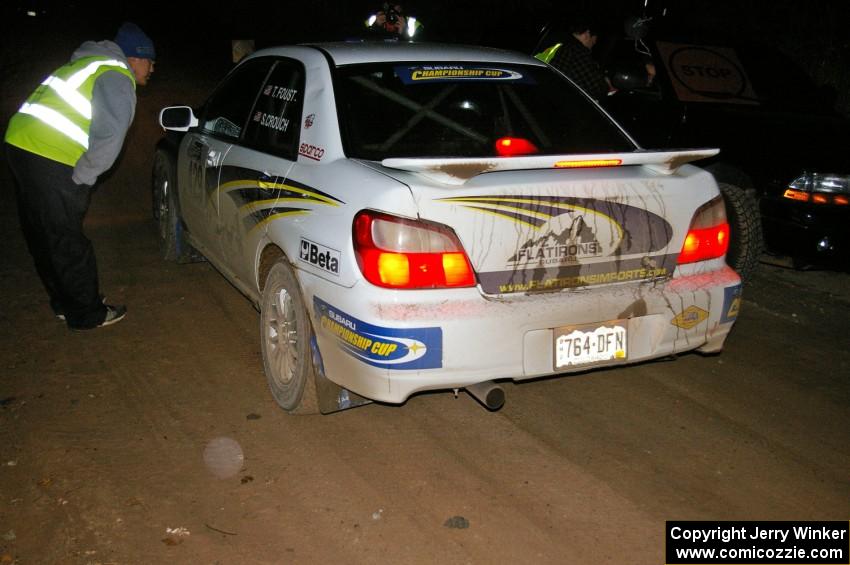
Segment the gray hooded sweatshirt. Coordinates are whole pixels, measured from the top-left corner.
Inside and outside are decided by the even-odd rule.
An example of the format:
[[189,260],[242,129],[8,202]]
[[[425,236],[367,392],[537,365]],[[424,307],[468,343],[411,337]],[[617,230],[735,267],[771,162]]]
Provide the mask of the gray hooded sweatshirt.
[[[95,81],[92,99],[92,116],[89,134],[89,147],[75,165],[71,179],[78,185],[94,185],[100,175],[112,167],[122,148],[126,134],[133,120],[136,106],[135,83],[122,73],[109,71],[102,74]],[[71,61],[90,56],[105,56],[121,61],[129,66],[121,48],[112,41],[86,41],[72,55]]]

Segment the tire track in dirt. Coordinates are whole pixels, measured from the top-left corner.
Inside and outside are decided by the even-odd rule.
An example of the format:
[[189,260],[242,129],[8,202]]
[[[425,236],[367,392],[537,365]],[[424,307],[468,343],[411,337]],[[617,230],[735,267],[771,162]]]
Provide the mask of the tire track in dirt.
[[[401,408],[373,406],[325,418],[277,416],[287,447],[274,448],[275,430],[260,429],[256,441],[246,442],[246,468],[264,491],[243,501],[247,506],[265,500],[286,501],[282,506],[260,512],[266,520],[287,525],[292,537],[305,537],[296,516],[310,516],[309,536],[293,549],[334,547],[330,554],[346,550],[353,561],[370,562],[374,548],[383,548],[382,557],[390,561],[417,562],[423,554],[442,562],[513,562],[532,559],[538,562],[561,562],[572,557],[580,561],[599,558],[599,544],[586,541],[622,539],[624,533],[607,522],[614,513],[641,516],[637,511],[610,499],[610,490],[574,470],[569,462],[551,458],[550,450],[524,433],[512,432],[512,425],[496,414],[485,413],[470,399],[455,400],[446,395],[417,398]],[[460,514],[471,522],[468,530],[454,530],[443,526],[447,519]],[[297,484],[274,480],[281,464],[280,475],[299,478]],[[485,456],[503,451],[518,454],[511,458]],[[636,531],[625,536],[640,545]],[[250,455],[258,449],[263,454],[260,462]],[[322,560],[321,549],[309,559]],[[430,431],[435,427],[447,433]]]

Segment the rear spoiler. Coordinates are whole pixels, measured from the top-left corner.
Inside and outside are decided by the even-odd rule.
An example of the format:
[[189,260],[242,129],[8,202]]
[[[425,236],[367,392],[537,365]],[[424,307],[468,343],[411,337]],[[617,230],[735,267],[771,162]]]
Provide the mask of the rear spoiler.
[[516,170],[626,166],[642,165],[662,174],[671,175],[681,166],[690,162],[714,156],[719,153],[719,149],[690,149],[655,151],[638,151],[626,153],[613,153],[572,155],[540,155],[512,157],[456,158],[385,158],[381,163],[384,167],[418,173],[438,182],[453,185],[461,185],[477,175],[489,172]]

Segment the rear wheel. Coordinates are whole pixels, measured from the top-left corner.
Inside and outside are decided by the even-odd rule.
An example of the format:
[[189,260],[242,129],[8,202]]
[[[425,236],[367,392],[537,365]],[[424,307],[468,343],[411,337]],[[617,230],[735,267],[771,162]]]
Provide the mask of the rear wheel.
[[158,150],[155,155],[152,180],[153,216],[158,221],[160,250],[161,255],[165,260],[180,263],[190,263],[204,260],[203,256],[198,252],[186,241],[183,224],[179,212],[176,187],[176,168],[173,157],[163,150]]
[[309,316],[305,307],[297,280],[290,266],[283,261],[279,261],[269,271],[262,294],[260,321],[262,352],[265,372],[270,389],[277,403],[287,412],[295,414],[312,414],[319,412],[316,389],[311,344],[313,332]]
[[758,263],[763,250],[763,243],[760,212],[756,199],[750,194],[738,186],[729,183],[719,182],[718,186],[725,200],[727,216],[730,227],[730,244],[726,259],[728,264],[734,269],[745,282],[750,279]]

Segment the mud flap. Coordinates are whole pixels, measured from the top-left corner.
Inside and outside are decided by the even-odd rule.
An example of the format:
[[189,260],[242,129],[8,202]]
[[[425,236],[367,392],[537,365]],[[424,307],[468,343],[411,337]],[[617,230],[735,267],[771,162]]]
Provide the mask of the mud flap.
[[328,414],[372,403],[372,401],[356,394],[344,388],[329,380],[325,375],[322,358],[314,334],[311,338],[311,348],[313,361],[315,384],[319,409],[322,414]]
[[700,354],[711,355],[720,353],[723,349],[724,344],[728,334],[722,334],[711,337],[703,346],[695,350]]

